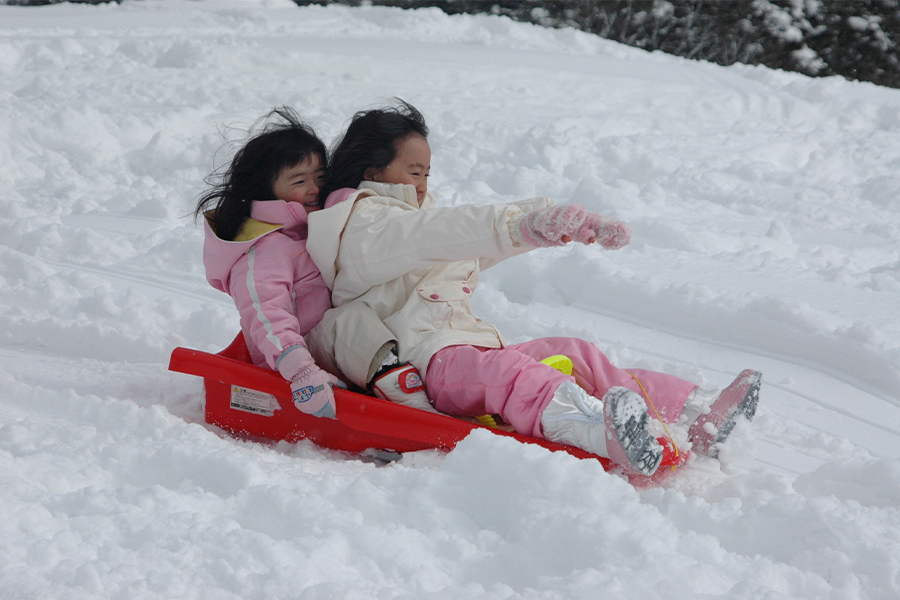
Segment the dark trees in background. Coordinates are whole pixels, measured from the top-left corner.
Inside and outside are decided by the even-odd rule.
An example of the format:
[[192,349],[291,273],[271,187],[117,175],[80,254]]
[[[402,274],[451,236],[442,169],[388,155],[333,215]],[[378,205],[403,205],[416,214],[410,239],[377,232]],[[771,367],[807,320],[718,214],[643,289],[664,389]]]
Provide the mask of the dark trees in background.
[[900,88],[900,0],[491,0],[294,0],[299,4],[365,4],[406,8],[437,7],[448,13],[483,13],[505,15],[517,20],[549,27],[572,27],[632,46],[725,65],[740,63],[765,66],[817,76],[839,75],[847,78]]

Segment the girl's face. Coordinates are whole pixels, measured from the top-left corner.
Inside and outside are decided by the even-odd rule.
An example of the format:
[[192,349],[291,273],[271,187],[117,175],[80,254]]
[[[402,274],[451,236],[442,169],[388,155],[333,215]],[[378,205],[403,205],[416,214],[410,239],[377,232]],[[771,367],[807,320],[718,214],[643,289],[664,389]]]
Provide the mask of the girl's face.
[[427,182],[430,172],[431,151],[426,139],[417,134],[412,134],[397,143],[397,154],[393,161],[380,171],[366,172],[366,178],[376,182],[395,184],[409,184],[415,187],[417,194],[417,199],[420,205],[427,192]]
[[323,182],[325,173],[318,155],[313,154],[303,161],[291,167],[284,167],[273,184],[273,190],[276,198],[288,202],[296,202],[301,204],[308,214],[320,209],[319,192]]

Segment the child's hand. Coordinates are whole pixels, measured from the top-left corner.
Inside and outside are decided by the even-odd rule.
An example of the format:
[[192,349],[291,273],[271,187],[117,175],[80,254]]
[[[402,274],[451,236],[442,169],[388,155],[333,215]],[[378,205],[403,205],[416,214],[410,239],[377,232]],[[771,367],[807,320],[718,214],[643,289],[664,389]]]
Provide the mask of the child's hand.
[[290,383],[293,402],[300,411],[321,418],[336,418],[336,411],[333,386],[337,385],[341,386],[341,382],[335,377],[319,368],[305,349],[301,347],[295,347],[280,358],[278,364],[278,370]]
[[604,217],[595,213],[588,213],[574,238],[578,241],[585,244],[591,244],[598,241],[604,249],[613,250],[619,249],[629,244],[632,230],[629,224],[612,218]]
[[524,215],[517,224],[513,224],[512,234],[515,239],[533,247],[546,247],[561,246],[571,241],[577,233],[587,214],[585,207],[578,204],[570,204],[559,206],[553,206],[532,211]]
[[513,237],[526,244],[537,247],[561,246],[574,240],[584,244],[592,244],[598,241],[604,249],[618,249],[630,243],[631,227],[626,223],[594,213],[588,212],[584,206],[577,204],[560,205],[528,212],[513,229]]

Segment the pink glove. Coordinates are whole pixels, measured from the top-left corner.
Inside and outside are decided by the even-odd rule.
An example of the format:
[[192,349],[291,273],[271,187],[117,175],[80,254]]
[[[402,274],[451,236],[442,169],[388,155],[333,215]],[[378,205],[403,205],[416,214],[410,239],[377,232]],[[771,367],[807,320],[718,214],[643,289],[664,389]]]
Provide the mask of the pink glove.
[[290,382],[293,402],[300,411],[321,418],[336,418],[336,413],[333,386],[340,385],[340,381],[332,375],[324,371],[317,366],[307,350],[301,346],[294,346],[282,355],[277,362],[278,369],[282,376]]
[[573,237],[576,241],[586,244],[597,242],[605,249],[612,250],[619,249],[629,244],[632,230],[629,224],[612,218],[604,217],[595,213],[588,213],[577,233]]
[[518,233],[523,243],[537,247],[562,246],[571,239],[584,244],[599,242],[604,249],[618,249],[630,243],[631,227],[626,223],[594,213],[588,212],[585,207],[579,204],[570,204],[540,209],[527,213],[521,220],[518,227]]
[[535,247],[545,247],[562,246],[567,243],[561,239],[566,235],[571,238],[579,229],[585,218],[587,212],[584,206],[577,204],[559,205],[536,210],[529,212],[521,219],[518,229],[523,242],[528,245]]

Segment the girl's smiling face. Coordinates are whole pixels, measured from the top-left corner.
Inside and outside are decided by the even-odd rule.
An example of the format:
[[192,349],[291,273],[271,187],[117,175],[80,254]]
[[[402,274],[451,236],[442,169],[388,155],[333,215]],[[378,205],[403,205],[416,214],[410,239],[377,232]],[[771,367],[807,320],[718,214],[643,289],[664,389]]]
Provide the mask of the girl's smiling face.
[[385,168],[376,172],[371,170],[366,172],[366,178],[376,182],[394,184],[407,184],[415,187],[420,206],[427,192],[427,179],[430,173],[430,166],[431,154],[430,147],[425,138],[417,134],[412,134],[397,142],[397,153],[393,161]]
[[322,208],[319,198],[319,192],[324,180],[325,171],[321,163],[321,159],[317,154],[312,154],[305,160],[291,167],[284,167],[273,184],[273,190],[276,198],[288,202],[296,202],[301,204],[308,214]]

